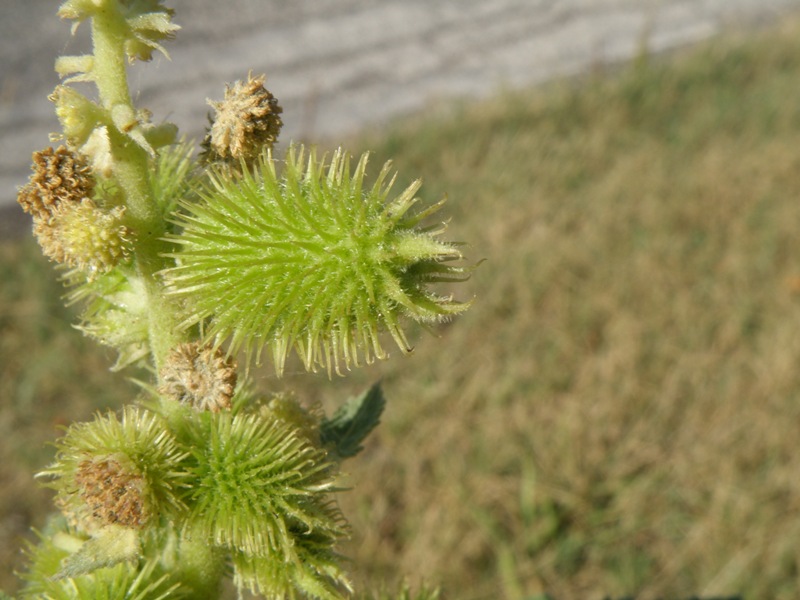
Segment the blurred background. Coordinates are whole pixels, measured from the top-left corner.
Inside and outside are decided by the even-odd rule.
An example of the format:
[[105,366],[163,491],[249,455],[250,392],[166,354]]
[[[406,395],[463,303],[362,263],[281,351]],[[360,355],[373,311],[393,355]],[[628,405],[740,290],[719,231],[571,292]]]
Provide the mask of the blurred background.
[[[349,0],[307,2],[175,0],[176,21],[184,27],[166,58],[132,68],[131,84],[140,103],[195,138],[202,136],[209,98],[221,99],[225,82],[263,72],[285,111],[284,138],[375,151],[374,167],[391,157],[399,173],[397,188],[421,176],[425,201],[448,197],[449,238],[466,241],[470,261],[485,259],[470,282],[453,291],[463,299],[475,296],[474,308],[433,335],[415,330],[415,354],[362,369],[341,380],[294,372],[281,380],[260,372],[262,388],[296,390],[302,399],[332,407],[380,378],[389,399],[388,413],[363,454],[346,464],[353,490],[341,495],[342,508],[353,524],[353,540],[343,551],[353,559],[354,578],[364,586],[400,580],[441,583],[449,599],[687,598],[692,596],[794,599],[800,594],[800,462],[795,441],[800,420],[800,204],[800,1],[451,0],[434,3]],[[58,428],[134,398],[135,386],[108,371],[114,356],[70,328],[78,313],[63,307],[57,273],[38,255],[13,196],[27,175],[30,152],[43,147],[57,126],[46,96],[57,82],[51,64],[59,52],[81,53],[88,43],[81,28],[74,39],[53,14],[57,3],[4,0],[0,6],[0,220],[0,482],[0,588],[14,590],[21,545],[50,509],[48,493],[35,485],[31,475],[49,462]]]

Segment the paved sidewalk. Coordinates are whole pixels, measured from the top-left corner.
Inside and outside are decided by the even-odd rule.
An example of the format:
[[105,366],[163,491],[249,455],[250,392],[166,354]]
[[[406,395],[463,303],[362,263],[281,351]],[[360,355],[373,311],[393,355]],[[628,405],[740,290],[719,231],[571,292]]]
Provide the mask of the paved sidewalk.
[[[622,62],[634,55],[645,35],[651,51],[660,51],[705,39],[726,28],[775,20],[800,6],[800,0],[292,0],[167,0],[166,4],[177,9],[176,20],[183,28],[168,47],[172,61],[157,57],[153,63],[132,68],[131,88],[139,91],[138,104],[152,110],[155,120],[170,119],[190,136],[199,137],[206,122],[206,98],[220,99],[226,82],[246,76],[249,70],[268,75],[268,86],[284,106],[284,139],[314,140],[351,132],[421,108],[435,98],[486,96],[502,88],[528,86],[557,77],[581,73],[598,64]],[[27,180],[31,152],[48,144],[48,133],[59,129],[47,96],[58,81],[51,67],[58,53],[80,54],[88,48],[86,24],[70,39],[69,25],[55,18],[55,3],[38,0],[0,0],[0,237],[17,232],[24,220],[15,205],[16,188]]]

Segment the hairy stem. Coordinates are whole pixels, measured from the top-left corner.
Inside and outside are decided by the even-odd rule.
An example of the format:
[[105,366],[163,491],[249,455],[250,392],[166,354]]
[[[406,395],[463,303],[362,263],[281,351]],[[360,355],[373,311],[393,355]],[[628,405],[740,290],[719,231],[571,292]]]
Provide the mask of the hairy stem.
[[[119,130],[109,131],[114,177],[122,193],[127,210],[128,225],[134,234],[137,272],[142,281],[148,307],[150,348],[156,368],[160,369],[170,349],[183,340],[176,326],[178,321],[174,305],[165,299],[162,285],[156,274],[167,265],[162,255],[165,249],[162,239],[165,231],[165,222],[148,181],[149,157],[147,151]],[[95,80],[102,105],[112,115],[131,115],[130,128],[138,125],[135,119],[136,112],[131,99],[128,85],[124,44],[126,23],[118,10],[108,10],[95,15],[92,21],[92,36],[94,48],[94,70]]]
[[[95,80],[102,105],[112,115],[125,113],[135,116],[135,109],[131,100],[127,80],[123,32],[126,24],[119,12],[107,11],[96,15],[92,20],[92,33],[95,60],[94,67]],[[147,182],[148,155],[144,149],[134,143],[120,132],[114,131],[108,133],[111,139],[115,178],[124,192],[130,220],[138,236],[161,235],[163,224],[155,200],[150,192]]]

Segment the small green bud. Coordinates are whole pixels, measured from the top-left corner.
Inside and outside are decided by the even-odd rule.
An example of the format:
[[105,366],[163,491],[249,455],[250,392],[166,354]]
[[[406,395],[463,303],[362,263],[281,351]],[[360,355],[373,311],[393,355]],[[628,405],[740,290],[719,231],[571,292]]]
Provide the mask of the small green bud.
[[49,98],[56,106],[56,114],[62,126],[63,136],[71,148],[79,148],[87,142],[98,124],[106,123],[107,119],[105,111],[100,106],[73,89],[64,85],[58,85]]
[[61,6],[58,11],[58,16],[64,19],[68,19],[81,21],[95,14],[103,5],[106,0],[66,0]]
[[174,11],[163,6],[160,0],[139,0],[135,2],[130,1],[126,7],[126,21],[130,29],[130,34],[125,46],[126,52],[130,61],[137,59],[144,61],[152,60],[152,51],[157,50],[169,59],[169,55],[160,42],[166,40],[173,39],[175,32],[181,28],[171,21]]
[[56,59],[55,70],[59,76],[63,78],[69,76],[64,83],[83,82],[87,82],[95,80],[92,73],[95,62],[93,55],[82,55],[80,56],[63,56]]

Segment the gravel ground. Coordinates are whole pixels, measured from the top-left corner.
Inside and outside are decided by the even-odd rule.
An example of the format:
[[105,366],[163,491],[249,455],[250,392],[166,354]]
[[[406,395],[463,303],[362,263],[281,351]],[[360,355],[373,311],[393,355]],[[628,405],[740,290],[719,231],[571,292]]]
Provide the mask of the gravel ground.
[[[284,106],[284,139],[318,140],[376,125],[399,115],[423,109],[431,101],[451,97],[483,97],[502,89],[533,85],[553,78],[578,74],[598,65],[621,62],[634,55],[644,38],[655,53],[695,42],[728,28],[766,23],[800,8],[800,0],[436,0],[226,0],[166,0],[177,11],[176,20],[183,28],[176,43],[168,44],[171,60],[158,56],[153,64],[132,67],[131,88],[138,91],[137,105],[151,109],[156,121],[168,119],[191,137],[199,137],[206,122],[207,98],[220,99],[226,82],[244,78],[250,70],[268,75],[268,86]],[[68,25],[54,16],[55,3],[38,0],[0,0],[0,238],[24,231],[25,218],[14,202],[17,187],[27,180],[31,152],[48,144],[48,133],[59,129],[47,96],[58,81],[51,66],[58,53],[81,54],[89,49],[86,24],[71,38]]]

